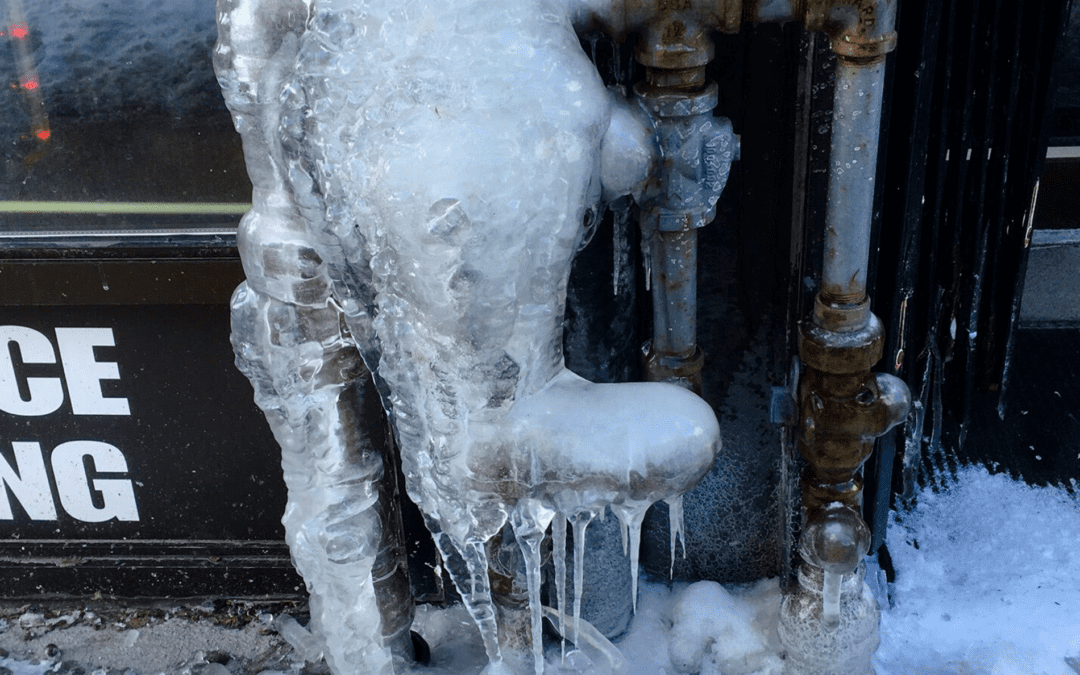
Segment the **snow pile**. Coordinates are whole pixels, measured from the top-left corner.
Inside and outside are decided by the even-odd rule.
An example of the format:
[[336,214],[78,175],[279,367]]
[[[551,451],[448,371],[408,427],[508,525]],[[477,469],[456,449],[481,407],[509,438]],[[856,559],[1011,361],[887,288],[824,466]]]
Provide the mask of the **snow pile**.
[[[919,494],[914,509],[892,516],[887,542],[896,572],[896,582],[889,587],[893,608],[881,607],[881,645],[873,661],[878,675],[1078,675],[1080,665],[1080,500],[1059,488],[1034,488],[978,467],[962,469],[947,490],[937,494],[927,490]],[[780,672],[775,629],[781,595],[775,579],[749,586],[724,588],[706,583],[668,589],[651,583],[644,591],[631,632],[619,644],[631,665],[630,675],[688,672],[716,675],[773,675]]]
[[761,671],[769,665],[773,667],[779,666],[779,661],[769,648],[765,632],[760,624],[756,625],[752,603],[737,598],[715,582],[703,581],[694,584],[684,590],[675,605],[672,620],[672,635],[668,651],[674,666],[681,673],[696,673],[708,669],[727,675],[740,675]]
[[990,476],[984,469],[968,468],[960,472],[954,485],[940,495],[924,490],[911,513],[893,514],[887,542],[898,575],[891,591],[895,607],[881,614],[882,644],[875,661],[879,675],[927,674],[1076,675],[1080,662],[1080,504],[1062,489],[1030,487],[1001,475]]

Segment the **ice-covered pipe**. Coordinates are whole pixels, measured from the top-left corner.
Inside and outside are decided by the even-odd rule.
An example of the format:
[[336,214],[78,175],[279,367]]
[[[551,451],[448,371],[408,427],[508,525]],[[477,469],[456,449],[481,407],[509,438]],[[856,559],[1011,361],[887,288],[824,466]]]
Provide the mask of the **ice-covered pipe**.
[[412,660],[413,601],[405,559],[394,448],[384,433],[377,393],[331,294],[332,283],[326,266],[305,236],[306,224],[285,177],[279,136],[280,95],[308,20],[309,3],[299,0],[218,0],[219,39],[214,52],[214,65],[237,131],[241,134],[248,173],[253,185],[253,208],[243,219],[236,235],[247,278],[232,300],[232,340],[240,370],[252,381],[257,405],[263,410],[281,448],[289,505],[283,519],[292,558],[309,591],[311,620],[308,630],[293,626],[310,648],[305,650],[313,660],[321,653],[336,671],[393,672],[392,659]]
[[[333,388],[324,396],[303,396],[309,380],[340,375],[345,392],[355,376],[322,357],[339,352],[310,339],[307,311],[317,312],[359,348],[395,429],[408,494],[422,510],[448,570],[483,638],[493,673],[506,669],[492,597],[486,544],[509,521],[526,555],[531,639],[540,636],[538,543],[554,517],[571,521],[583,537],[587,522],[610,505],[624,528],[634,577],[641,520],[651,502],[676,499],[706,474],[721,443],[712,408],[686,390],[661,383],[593,384],[565,369],[561,342],[570,262],[586,234],[580,223],[600,198],[600,149],[611,115],[610,99],[564,14],[564,2],[524,0],[431,3],[390,0],[311,0],[296,4],[303,22],[279,20],[274,0],[220,0],[229,10],[218,14],[223,34],[242,29],[219,43],[222,85],[242,135],[256,193],[238,236],[246,272],[256,292],[275,301],[274,311],[236,330],[253,364],[285,351],[269,373],[291,389],[273,387],[263,408],[296,407],[279,441],[315,462],[324,456],[323,436],[348,439],[352,426],[339,421]],[[371,553],[379,524],[364,499],[365,519],[340,534]],[[274,67],[249,71],[230,49],[249,46]],[[368,602],[338,613],[343,622],[378,620]],[[542,670],[543,645],[532,639],[532,668]],[[585,556],[575,545],[575,578]],[[385,672],[386,658],[362,672]],[[338,455],[348,444],[327,443]],[[262,371],[250,371],[259,389]],[[369,630],[364,644],[379,641]]]

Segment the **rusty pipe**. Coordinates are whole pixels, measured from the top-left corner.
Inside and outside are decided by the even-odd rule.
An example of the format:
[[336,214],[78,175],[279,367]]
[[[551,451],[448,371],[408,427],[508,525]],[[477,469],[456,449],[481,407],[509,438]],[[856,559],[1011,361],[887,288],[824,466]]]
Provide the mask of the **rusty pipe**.
[[796,443],[807,464],[800,480],[804,520],[799,541],[799,585],[784,597],[778,631],[789,656],[786,673],[797,674],[816,672],[823,663],[836,672],[871,673],[870,657],[877,646],[878,608],[867,593],[844,597],[843,586],[862,577],[862,558],[869,552],[870,532],[862,518],[862,466],[872,452],[876,439],[904,420],[911,401],[906,384],[894,376],[870,372],[883,352],[884,328],[871,312],[866,284],[881,117],[885,54],[894,47],[895,0],[833,2],[806,23],[824,28],[838,57],[821,284],[810,318],[800,327],[799,356],[805,365],[798,386],[799,417]]
[[639,104],[650,120],[659,153],[656,169],[640,196],[642,239],[649,248],[653,302],[653,338],[645,349],[645,371],[647,380],[673,382],[701,394],[703,355],[696,343],[697,229],[714,220],[716,204],[738,152],[738,142],[729,120],[712,116],[717,102],[717,85],[704,79],[704,64],[712,56],[711,44],[697,51],[689,47],[699,41],[683,33],[685,49],[671,49],[671,43],[639,42],[636,58],[647,67],[646,79],[633,88]]

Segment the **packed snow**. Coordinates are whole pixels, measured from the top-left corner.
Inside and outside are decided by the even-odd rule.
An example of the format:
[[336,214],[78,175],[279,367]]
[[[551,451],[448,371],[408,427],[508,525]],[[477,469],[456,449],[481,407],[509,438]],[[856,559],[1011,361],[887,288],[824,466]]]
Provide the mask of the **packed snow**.
[[[896,571],[896,582],[887,585],[890,600],[882,595],[881,646],[873,661],[878,675],[1077,675],[1080,665],[1080,499],[1061,488],[1034,488],[980,468],[963,468],[944,491],[922,490],[914,508],[892,515],[887,543]],[[242,629],[209,626],[206,620],[170,620],[135,631],[120,624],[79,631],[61,620],[45,631],[47,619],[28,613],[0,622],[0,646],[11,654],[0,661],[13,675],[65,672],[59,664],[76,662],[87,673],[204,673],[208,675],[296,673],[303,664],[270,629],[272,617],[264,616]],[[774,632],[780,599],[779,583],[774,578],[750,585],[725,587],[709,582],[667,585],[653,581],[643,583],[636,616],[628,633],[616,642],[631,675],[652,675],[697,672],[710,675],[779,675],[782,665]],[[419,670],[427,675],[477,673],[487,662],[473,622],[460,606],[444,609],[421,606],[414,626],[432,645],[432,664]],[[558,644],[547,647],[547,673],[602,673],[608,662],[597,649],[569,650],[563,664]],[[259,653],[280,653],[273,669],[253,670]],[[225,665],[204,660],[206,656],[224,651],[233,656]],[[45,656],[48,644],[58,647],[54,658]],[[876,567],[871,563],[866,577],[873,583]],[[93,658],[108,654],[109,662]]]

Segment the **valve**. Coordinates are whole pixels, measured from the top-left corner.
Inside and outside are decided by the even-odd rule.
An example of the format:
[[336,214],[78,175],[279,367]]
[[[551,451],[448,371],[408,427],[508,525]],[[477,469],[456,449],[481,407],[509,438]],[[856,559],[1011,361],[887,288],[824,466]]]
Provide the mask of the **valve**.
[[716,204],[729,176],[732,162],[738,157],[739,147],[738,137],[734,134],[730,120],[712,115],[718,96],[716,83],[708,82],[698,92],[685,92],[654,85],[646,81],[635,86],[634,90],[639,104],[652,122],[660,156],[656,172],[647,186],[640,206],[643,212],[643,227],[662,232],[676,232],[703,227],[714,219]]

